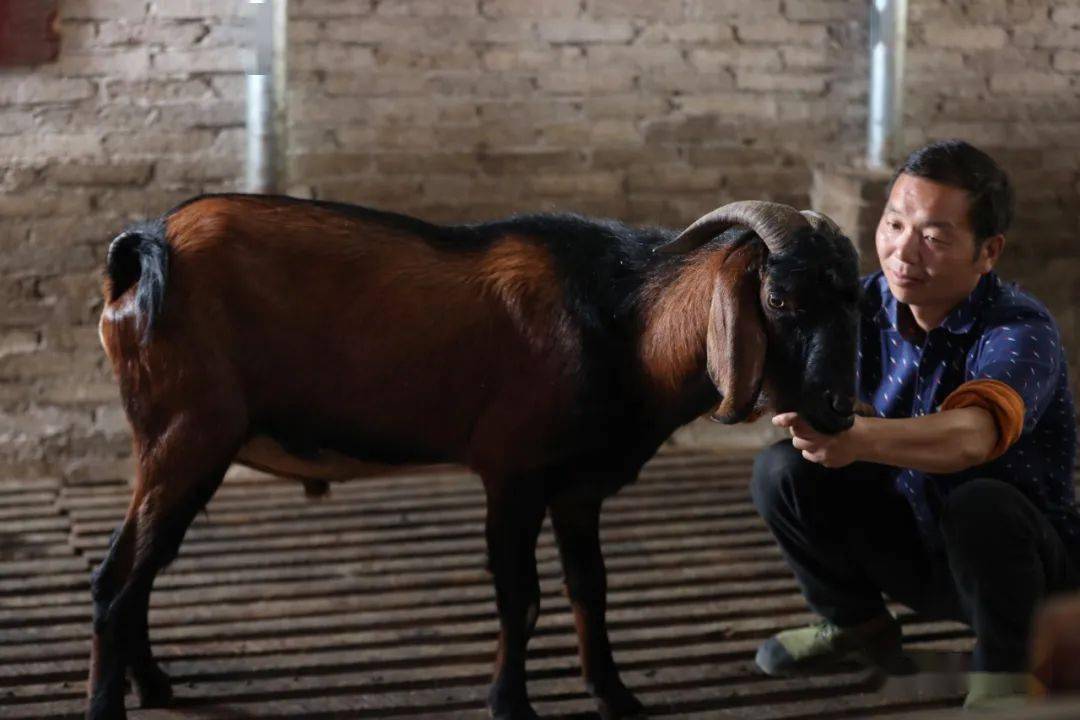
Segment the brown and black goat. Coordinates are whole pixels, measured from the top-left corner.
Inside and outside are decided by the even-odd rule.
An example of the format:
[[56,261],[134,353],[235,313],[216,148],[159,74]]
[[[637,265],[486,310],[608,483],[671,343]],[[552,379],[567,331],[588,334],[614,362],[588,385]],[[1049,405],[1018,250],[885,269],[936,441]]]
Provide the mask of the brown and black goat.
[[798,411],[823,432],[837,432],[851,425],[857,292],[856,255],[850,242],[824,217],[771,203],[738,202],[708,214],[681,234],[571,216],[539,215],[469,226],[435,226],[413,218],[340,204],[266,196],[222,195],[197,198],[121,234],[109,245],[100,332],[133,430],[137,475],[129,508],[93,578],[94,626],[87,717],[108,720],[124,717],[124,673],[129,670],[144,707],[166,704],[172,698],[169,679],[152,657],[146,612],[155,575],[174,558],[193,516],[210,500],[232,461],[303,480],[309,487],[416,463],[453,462],[468,466],[482,477],[487,501],[486,539],[501,627],[489,704],[495,718],[534,718],[525,685],[525,649],[540,607],[534,548],[543,517],[550,512],[578,632],[583,675],[605,718],[640,716],[644,709],[618,677],[605,625],[606,578],[597,529],[602,501],[630,481],[674,429],[707,412],[723,422],[738,422],[767,409]]

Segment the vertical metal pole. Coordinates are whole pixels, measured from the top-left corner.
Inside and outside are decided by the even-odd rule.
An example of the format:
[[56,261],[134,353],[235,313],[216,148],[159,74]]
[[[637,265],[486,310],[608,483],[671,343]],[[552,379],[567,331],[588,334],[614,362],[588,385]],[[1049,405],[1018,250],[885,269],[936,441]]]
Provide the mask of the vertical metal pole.
[[904,67],[907,27],[907,0],[872,0],[870,20],[870,65],[871,69],[869,102],[867,165],[873,169],[891,168],[896,161],[902,138]]
[[253,24],[254,64],[247,76],[247,149],[245,175],[247,192],[268,193],[277,191],[283,183],[284,124],[283,119],[285,98],[287,5],[286,0],[248,0],[254,11]]

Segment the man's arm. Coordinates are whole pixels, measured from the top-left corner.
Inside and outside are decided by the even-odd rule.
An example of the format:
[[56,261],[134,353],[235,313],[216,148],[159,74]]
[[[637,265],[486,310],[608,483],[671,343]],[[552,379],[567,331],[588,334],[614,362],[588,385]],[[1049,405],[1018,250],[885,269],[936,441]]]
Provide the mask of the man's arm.
[[914,469],[922,472],[946,474],[960,471],[984,462],[998,443],[998,428],[992,415],[980,407],[966,407],[912,418],[896,418],[856,417],[852,428],[839,434],[830,436],[815,432],[807,422],[794,413],[784,413],[773,417],[773,423],[790,431],[794,448],[801,450],[806,459],[830,467],[841,467],[852,462],[862,461]]

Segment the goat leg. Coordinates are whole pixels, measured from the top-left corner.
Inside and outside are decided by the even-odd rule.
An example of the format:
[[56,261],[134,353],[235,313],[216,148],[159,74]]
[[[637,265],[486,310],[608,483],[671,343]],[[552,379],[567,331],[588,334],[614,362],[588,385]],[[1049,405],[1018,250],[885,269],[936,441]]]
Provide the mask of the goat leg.
[[487,512],[486,533],[489,568],[493,574],[500,625],[500,633],[493,680],[487,697],[491,716],[497,720],[534,720],[538,718],[528,700],[525,671],[526,646],[538,616],[540,595],[535,556],[536,541],[545,511],[539,478],[519,477],[511,480],[501,479],[494,481],[485,478],[487,493]]
[[[224,413],[211,413],[212,407],[205,413],[180,414],[153,440],[135,429],[136,455],[140,458],[133,496],[127,514],[103,562],[93,575],[94,629],[86,720],[120,720],[124,717],[125,671],[130,669],[143,705],[147,707],[162,705],[171,699],[171,683],[151,656],[147,614],[151,589],[157,573],[175,558],[188,527],[218,487],[242,439],[238,423],[226,423]],[[213,428],[220,434],[210,437],[205,428]]]
[[141,708],[158,708],[165,707],[170,703],[173,694],[170,678],[153,656],[149,638],[148,617],[150,590],[148,586],[138,597],[133,598],[130,612],[132,618],[126,643],[128,650],[128,670],[139,698]]
[[106,556],[91,576],[91,590],[93,601],[93,635],[91,647],[90,670],[87,691],[88,700],[85,716],[88,720],[122,720],[126,717],[124,702],[125,689],[124,676],[125,662],[122,642],[123,638],[117,627],[117,604],[115,600],[130,571],[134,555],[135,524],[129,516],[113,534]]
[[599,518],[602,499],[571,490],[557,496],[550,504],[552,522],[564,571],[566,591],[571,604],[579,643],[579,652],[583,675],[588,692],[596,698],[601,716],[606,720],[622,720],[645,717],[644,707],[622,682],[613,659],[606,623],[606,571],[599,541]]

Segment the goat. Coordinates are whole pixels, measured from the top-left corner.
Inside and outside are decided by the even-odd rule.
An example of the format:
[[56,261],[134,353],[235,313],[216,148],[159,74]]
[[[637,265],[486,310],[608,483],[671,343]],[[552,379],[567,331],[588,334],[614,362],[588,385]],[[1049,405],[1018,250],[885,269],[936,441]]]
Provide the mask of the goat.
[[797,410],[822,432],[839,432],[852,424],[857,284],[855,248],[826,217],[773,203],[737,202],[711,212],[680,234],[564,215],[534,215],[475,225],[435,226],[415,218],[337,203],[238,194],[196,197],[153,221],[134,226],[111,241],[107,256],[100,332],[132,428],[137,474],[129,508],[92,580],[94,623],[87,718],[115,720],[124,716],[124,672],[129,669],[143,706],[162,706],[171,700],[170,680],[153,659],[148,636],[147,608],[153,579],[176,555],[189,523],[212,496],[232,461],[305,481],[316,492],[327,481],[368,475],[408,463],[460,462],[480,474],[486,491],[488,563],[495,585],[500,634],[488,704],[495,718],[535,718],[525,686],[525,651],[540,608],[534,545],[545,513],[550,511],[577,628],[583,676],[605,719],[636,717],[644,708],[619,679],[605,625],[606,580],[598,533],[601,502],[631,480],[674,429],[711,410],[714,419],[731,424],[769,410]]

